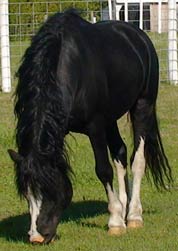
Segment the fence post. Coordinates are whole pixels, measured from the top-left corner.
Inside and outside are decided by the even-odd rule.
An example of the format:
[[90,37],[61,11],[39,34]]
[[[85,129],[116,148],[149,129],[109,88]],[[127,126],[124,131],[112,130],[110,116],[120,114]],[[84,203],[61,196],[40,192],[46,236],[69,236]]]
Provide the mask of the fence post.
[[178,84],[178,57],[177,52],[178,54],[177,47],[177,25],[176,6],[176,0],[168,0],[168,12],[169,10],[168,19],[168,57],[169,75],[169,79],[170,83],[175,84],[175,85]]
[[139,28],[142,29],[143,29],[143,2],[144,1],[140,0],[139,9],[140,14],[139,15]]
[[126,0],[124,2],[124,12],[125,20],[124,21],[128,22],[128,1]]
[[1,64],[2,82],[2,91],[5,92],[10,92],[11,90],[11,82],[10,63],[10,53],[9,34],[9,15],[8,0],[1,0],[0,5],[0,26],[1,44]]
[[113,13],[112,8],[112,0],[108,0],[108,4],[109,14],[109,19],[112,20],[113,19],[113,15],[112,11]]
[[161,34],[162,32],[162,0],[158,0],[158,33]]

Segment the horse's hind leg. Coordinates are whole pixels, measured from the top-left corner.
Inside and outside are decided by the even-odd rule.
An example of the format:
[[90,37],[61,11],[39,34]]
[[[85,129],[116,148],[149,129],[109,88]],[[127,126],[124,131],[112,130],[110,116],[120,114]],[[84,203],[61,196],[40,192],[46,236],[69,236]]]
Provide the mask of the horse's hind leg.
[[117,174],[119,189],[119,200],[122,206],[122,217],[125,221],[127,207],[128,195],[129,191],[128,190],[128,186],[127,167],[127,151],[126,146],[123,141],[121,137],[117,126],[117,122],[115,121],[109,126],[108,126],[106,131],[107,137],[107,141],[112,158],[115,165]]
[[93,122],[90,126],[88,131],[88,135],[90,139],[94,153],[96,162],[96,173],[98,177],[104,186],[108,197],[108,208],[110,213],[109,224],[108,222],[109,230],[109,234],[114,234],[119,235],[126,231],[125,219],[123,217],[123,208],[122,204],[118,198],[116,192],[114,191],[113,184],[113,172],[112,167],[110,164],[107,149],[107,142],[105,129],[103,127],[103,122],[98,119],[97,121]]
[[145,149],[145,142],[150,125],[152,119],[153,107],[146,99],[139,99],[136,104],[130,112],[133,129],[134,137],[134,148],[133,153],[131,159],[131,166],[133,177],[132,191],[131,200],[129,206],[129,211],[127,217],[127,226],[131,228],[135,228],[140,227],[143,225],[142,213],[142,206],[141,202],[140,197],[141,182],[145,172],[145,153],[144,155]]

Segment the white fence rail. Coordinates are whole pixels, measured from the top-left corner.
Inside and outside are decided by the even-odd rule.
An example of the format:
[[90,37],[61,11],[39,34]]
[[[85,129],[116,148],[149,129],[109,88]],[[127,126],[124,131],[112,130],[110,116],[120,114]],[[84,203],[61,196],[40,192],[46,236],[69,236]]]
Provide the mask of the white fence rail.
[[156,48],[158,54],[160,65],[160,82],[169,82],[174,84],[178,84],[178,67],[177,34],[177,20],[178,16],[176,0],[72,0],[56,0],[24,2],[17,2],[9,0],[0,0],[0,55],[1,59],[0,64],[0,87],[3,92],[11,92],[11,79],[14,83],[14,74],[18,67],[21,58],[31,39],[35,32],[41,24],[48,16],[57,11],[63,11],[67,8],[72,7],[80,9],[84,17],[92,22],[108,19],[121,19],[133,23],[146,31],[152,40]]
[[11,82],[10,63],[10,49],[9,30],[9,23],[8,12],[9,14],[8,5],[8,0],[0,0],[2,1],[0,5],[0,28],[1,46],[1,72],[2,78],[1,76],[2,86],[2,91],[5,92],[10,92],[11,90]]
[[168,52],[169,72],[169,78],[172,83],[177,84],[178,84],[178,63],[177,58],[178,60],[177,49],[177,16],[176,5],[176,1],[174,0],[169,0],[168,7],[169,5],[169,10],[168,35]]

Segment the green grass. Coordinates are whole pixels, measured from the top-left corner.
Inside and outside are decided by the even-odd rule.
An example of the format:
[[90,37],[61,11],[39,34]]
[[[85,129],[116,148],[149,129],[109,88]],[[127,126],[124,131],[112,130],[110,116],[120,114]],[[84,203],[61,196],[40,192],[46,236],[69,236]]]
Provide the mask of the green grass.
[[[58,232],[61,236],[60,240],[48,246],[36,246],[30,245],[27,241],[27,233],[29,226],[29,219],[27,205],[25,201],[19,199],[17,195],[14,180],[14,172],[13,165],[7,153],[7,148],[14,148],[14,129],[13,102],[10,94],[0,94],[0,117],[1,121],[0,126],[0,218],[0,250],[19,251],[41,250],[83,251],[109,251],[155,251],[177,251],[178,243],[178,151],[177,153],[178,145],[178,87],[162,84],[160,87],[157,109],[161,133],[166,151],[173,171],[174,181],[174,185],[170,192],[159,192],[144,178],[141,191],[143,208],[144,226],[142,229],[132,231],[130,230],[124,235],[120,237],[109,237],[107,234],[107,225],[108,217],[106,197],[102,186],[96,177],[94,169],[94,163],[93,156],[88,139],[84,135],[74,134],[75,139],[70,135],[67,140],[70,147],[70,157],[71,163],[75,176],[72,181],[74,190],[73,202],[69,208],[64,214],[61,222],[58,228]],[[128,146],[129,154],[131,150],[131,135],[129,125],[125,116],[119,123],[121,129],[121,133]]]

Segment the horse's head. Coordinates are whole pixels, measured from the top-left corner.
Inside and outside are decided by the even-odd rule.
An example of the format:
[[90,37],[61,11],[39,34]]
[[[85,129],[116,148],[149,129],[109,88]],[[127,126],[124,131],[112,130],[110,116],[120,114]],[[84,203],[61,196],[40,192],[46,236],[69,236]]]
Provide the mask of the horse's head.
[[56,236],[56,231],[61,215],[63,211],[69,204],[71,200],[72,196],[72,188],[71,183],[68,177],[65,172],[61,171],[60,172],[60,168],[56,168],[50,166],[50,162],[46,161],[41,162],[41,166],[33,161],[28,157],[24,157],[12,150],[9,151],[10,156],[15,163],[16,170],[16,174],[17,186],[19,193],[24,196],[27,200],[29,207],[30,214],[31,218],[31,225],[30,229],[28,233],[30,242],[35,243],[48,243],[54,240]]

